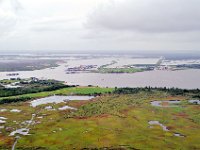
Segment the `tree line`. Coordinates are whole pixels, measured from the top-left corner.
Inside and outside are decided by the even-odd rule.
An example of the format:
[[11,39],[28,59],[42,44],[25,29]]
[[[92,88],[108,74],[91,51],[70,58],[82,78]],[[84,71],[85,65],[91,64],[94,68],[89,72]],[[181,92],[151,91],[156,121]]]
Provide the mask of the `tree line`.
[[51,80],[47,81],[49,80],[45,81],[33,81],[29,83],[24,82],[23,84],[23,81],[19,84],[23,86],[22,87],[14,88],[8,88],[0,87],[0,97],[2,97],[15,96],[24,94],[35,93],[47,91],[52,91],[64,88],[71,87],[73,86],[71,86],[62,84],[61,82]]
[[199,96],[200,98],[200,89],[190,89],[192,90],[188,89],[172,88],[163,87],[163,88],[156,87],[152,87],[136,88],[127,88],[129,87],[123,88],[119,88],[115,87],[114,93],[117,94],[135,94],[143,91],[144,92],[150,92],[157,91],[166,92],[172,95],[184,95],[188,93],[195,94],[196,98],[197,97]]

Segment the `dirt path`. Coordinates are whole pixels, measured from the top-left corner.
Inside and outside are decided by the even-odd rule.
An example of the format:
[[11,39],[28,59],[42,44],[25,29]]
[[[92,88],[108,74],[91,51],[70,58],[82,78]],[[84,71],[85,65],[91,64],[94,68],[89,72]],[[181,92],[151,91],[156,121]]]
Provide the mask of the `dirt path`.
[[[25,128],[26,129],[30,128],[29,127],[32,123],[36,115],[37,114],[32,114],[32,117],[30,121]],[[12,146],[12,150],[15,150],[15,148],[19,138],[20,138],[20,136],[16,136],[15,139],[15,141],[13,145]]]

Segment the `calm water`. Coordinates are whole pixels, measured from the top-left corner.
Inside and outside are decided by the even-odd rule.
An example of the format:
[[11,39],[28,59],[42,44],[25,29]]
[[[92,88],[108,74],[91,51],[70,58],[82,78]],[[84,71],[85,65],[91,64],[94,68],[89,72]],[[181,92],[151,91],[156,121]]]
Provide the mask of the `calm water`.
[[162,127],[164,131],[169,131],[166,126],[165,126],[158,121],[151,121],[147,122],[149,123],[150,126],[151,124],[150,128],[152,128],[152,125],[158,125]]
[[173,100],[169,101],[155,101],[151,102],[152,107],[153,106],[162,107],[177,107],[176,103],[177,104],[181,103],[180,102],[179,100]]
[[93,96],[51,96],[47,97],[34,100],[30,102],[32,107],[35,107],[39,105],[51,103],[59,103],[71,100],[89,100],[95,97]]
[[189,100],[189,103],[196,104],[200,105],[200,100]]
[[[62,64],[62,65],[54,69],[48,69],[32,71],[26,71],[18,72],[19,74],[20,75],[16,77],[26,78],[31,77],[54,79],[68,82],[70,84],[83,85],[87,86],[88,85],[92,85],[104,87],[116,87],[114,86],[121,87],[142,87],[146,86],[159,87],[171,87],[186,88],[190,89],[195,88],[200,88],[200,70],[196,70],[194,69],[190,70],[172,71],[153,71],[143,72],[131,74],[104,74],[92,73],[70,74],[65,74],[65,65],[67,64]],[[11,78],[5,75],[9,72],[0,72],[0,79]]]

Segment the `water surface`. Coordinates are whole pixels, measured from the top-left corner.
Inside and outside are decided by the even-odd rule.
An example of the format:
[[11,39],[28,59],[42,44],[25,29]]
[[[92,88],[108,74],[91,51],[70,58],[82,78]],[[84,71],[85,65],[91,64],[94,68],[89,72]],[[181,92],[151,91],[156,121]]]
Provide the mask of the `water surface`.
[[161,107],[177,107],[177,105],[175,105],[180,103],[180,100],[172,100],[166,101],[162,100],[164,101],[152,101],[151,104],[152,106]]
[[189,100],[189,103],[196,104],[200,105],[198,104],[200,104],[200,100]]
[[150,126],[151,125],[150,127],[151,129],[153,125],[157,125],[161,126],[164,131],[169,131],[166,126],[165,126],[158,121],[150,121],[148,122]]
[[[62,65],[54,69],[47,69],[31,71],[24,71],[18,72],[19,74],[20,75],[16,77],[25,78],[36,77],[46,79],[54,79],[67,82],[68,84],[72,84],[84,86],[91,85],[103,87],[143,87],[147,86],[156,87],[174,87],[192,89],[200,88],[200,70],[194,69],[187,70],[171,71],[162,71],[164,70],[151,71],[141,72],[129,74],[126,73],[122,74],[110,74],[90,73],[68,74],[65,73],[66,68],[65,65],[67,64],[62,64]],[[0,80],[2,79],[11,78],[5,75],[8,73],[12,73],[10,72],[0,72]]]
[[32,107],[35,107],[43,104],[54,103],[58,104],[59,103],[68,101],[73,100],[89,100],[95,97],[93,96],[51,96],[47,97],[34,100],[30,102]]

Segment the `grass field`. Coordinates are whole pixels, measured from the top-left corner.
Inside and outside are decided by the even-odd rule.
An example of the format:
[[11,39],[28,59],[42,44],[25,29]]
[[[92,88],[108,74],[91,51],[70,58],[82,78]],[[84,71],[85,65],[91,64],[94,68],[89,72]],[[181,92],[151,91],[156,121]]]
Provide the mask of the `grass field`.
[[[22,102],[0,105],[0,109],[4,108],[8,110],[15,108],[20,109],[21,113],[1,112],[1,116],[8,118],[4,129],[0,129],[2,133],[0,135],[0,145],[2,149],[10,149],[14,141],[14,137],[7,136],[12,130],[23,127],[22,122],[31,118],[31,114],[37,114],[34,120],[35,124],[30,125],[30,135],[26,136],[21,136],[16,146],[16,149],[44,149],[53,150],[88,149],[149,149],[179,149],[183,150],[200,149],[200,145],[199,141],[200,135],[200,116],[199,114],[200,106],[188,103],[189,96],[172,96],[164,92],[154,92],[150,93],[144,92],[140,92],[136,94],[124,94],[120,95],[114,94],[105,94],[88,101],[68,101],[67,103],[51,104],[42,105],[35,108],[30,107],[30,102]],[[65,89],[56,91],[56,94],[91,94],[99,91],[107,93],[108,89],[77,87],[75,88]],[[150,101],[157,100],[178,100],[182,100],[178,107],[172,107],[166,108],[151,106]],[[148,121],[152,121],[150,120],[158,121],[167,127],[170,131],[164,131],[159,125],[154,125],[150,128]],[[78,109],[76,110],[70,110],[58,111],[57,108],[61,107],[67,105]],[[53,110],[51,111],[43,108],[50,105],[57,110]],[[174,136],[174,133],[179,133],[185,137]],[[9,132],[8,127],[14,128]],[[46,96],[40,93],[39,96]]]
[[102,67],[98,69],[98,73],[133,73],[145,71],[143,69],[135,68],[104,68]]
[[14,102],[19,99],[19,102],[21,98],[22,99],[21,101],[31,100],[32,99],[45,97],[53,95],[87,95],[102,94],[106,93],[111,92],[115,89],[111,88],[107,88],[93,87],[92,87],[68,87],[70,88],[65,88],[53,91],[49,91],[36,93],[26,94],[16,96],[4,97],[0,97],[0,103],[4,103],[4,100],[6,103],[13,102]]

